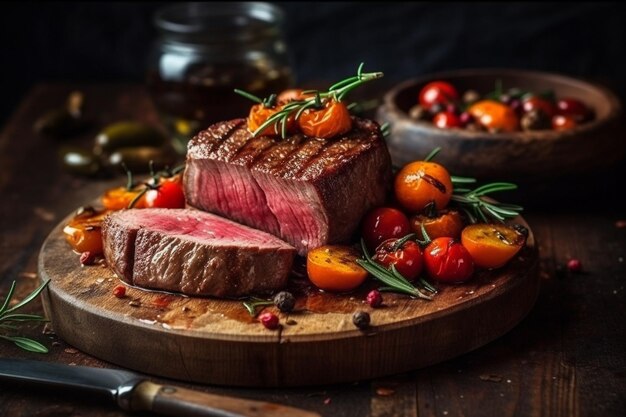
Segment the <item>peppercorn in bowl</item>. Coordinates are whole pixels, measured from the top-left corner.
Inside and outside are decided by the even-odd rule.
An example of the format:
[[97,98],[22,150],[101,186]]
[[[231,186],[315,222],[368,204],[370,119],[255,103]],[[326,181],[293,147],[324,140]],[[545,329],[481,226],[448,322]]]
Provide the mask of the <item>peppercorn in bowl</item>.
[[622,140],[620,127],[621,105],[616,96],[604,87],[562,75],[513,69],[470,69],[431,74],[403,82],[385,94],[383,105],[378,110],[379,123],[388,123],[390,134],[387,141],[394,165],[401,166],[410,161],[423,157],[437,147],[443,148],[437,161],[447,166],[456,174],[485,179],[497,177],[514,180],[535,181],[577,174],[596,167],[609,165],[622,157],[626,148],[626,141]]

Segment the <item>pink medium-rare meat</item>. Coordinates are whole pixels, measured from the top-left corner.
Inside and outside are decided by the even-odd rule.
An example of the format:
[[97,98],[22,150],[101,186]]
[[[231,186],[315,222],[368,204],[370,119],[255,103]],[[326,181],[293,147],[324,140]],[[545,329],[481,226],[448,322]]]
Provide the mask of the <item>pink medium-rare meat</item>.
[[227,217],[233,220],[278,236],[295,247],[302,256],[309,250],[324,244],[344,242],[351,238],[364,214],[373,207],[384,203],[391,177],[391,164],[390,157],[378,125],[373,121],[354,118],[351,132],[329,139],[314,138],[296,134],[284,139],[266,136],[252,137],[243,119],[217,123],[195,136],[189,143],[184,181],[187,203],[191,206]]
[[221,297],[237,297],[249,294],[274,291],[286,285],[295,253],[295,249],[273,235],[247,227],[215,215],[192,209],[131,209],[112,213],[104,220],[102,228],[105,258],[108,264],[121,279],[130,284],[142,287],[178,292],[190,295],[201,295]]

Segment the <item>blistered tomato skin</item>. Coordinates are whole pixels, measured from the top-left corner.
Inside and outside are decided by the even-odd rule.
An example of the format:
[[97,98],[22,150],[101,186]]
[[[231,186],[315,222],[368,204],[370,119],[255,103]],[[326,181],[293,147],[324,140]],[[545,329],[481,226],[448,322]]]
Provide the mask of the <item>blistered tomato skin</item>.
[[483,268],[492,269],[499,268],[503,266],[513,258],[521,249],[524,245],[526,240],[525,236],[513,227],[501,224],[474,224],[466,227],[462,233],[461,240],[463,245],[471,255],[476,265]]
[[307,274],[309,279],[314,285],[323,290],[333,292],[346,292],[354,289],[361,285],[367,276],[367,271],[355,262],[361,256],[357,251],[350,247],[337,245],[326,245],[314,249],[307,254]]
[[397,174],[394,185],[395,193],[396,198],[402,207],[411,213],[416,213],[422,210],[429,204],[434,203],[438,210],[445,208],[451,199],[453,188],[451,177],[447,170],[442,166],[433,162],[417,161],[405,165]]
[[398,209],[387,207],[379,207],[371,211],[365,216],[362,227],[362,236],[368,248],[371,251],[375,250],[381,243],[389,239],[402,237],[406,235],[410,232],[410,224],[406,215]]
[[352,119],[346,105],[342,102],[331,100],[326,103],[322,109],[307,109],[301,114],[297,122],[301,130],[306,136],[322,138],[331,138],[349,131],[352,127]]
[[418,244],[413,241],[406,241],[401,246],[396,249],[398,239],[389,239],[381,244],[377,249],[373,257],[373,260],[389,269],[393,265],[400,274],[410,281],[414,281],[418,277],[422,270],[423,266],[423,259],[422,252]]
[[458,242],[451,238],[444,237],[433,240],[426,248],[424,252],[424,260],[425,268],[429,276],[438,281],[448,283],[459,283],[464,282],[472,277],[474,270],[474,262],[468,251]]

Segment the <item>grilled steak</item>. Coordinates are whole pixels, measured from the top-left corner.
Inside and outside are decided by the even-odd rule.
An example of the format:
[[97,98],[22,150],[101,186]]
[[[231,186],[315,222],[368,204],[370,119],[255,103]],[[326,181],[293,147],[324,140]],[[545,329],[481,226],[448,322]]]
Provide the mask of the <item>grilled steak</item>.
[[294,248],[270,234],[241,225],[215,215],[191,209],[131,209],[112,213],[103,221],[104,254],[108,264],[120,278],[130,284],[142,287],[179,292],[186,294],[225,297],[236,297],[252,293],[267,292],[281,288],[286,284],[295,254]]
[[378,125],[372,121],[355,118],[350,132],[333,139],[312,138],[297,134],[285,139],[263,136],[253,138],[242,119],[214,124],[189,142],[184,180],[187,203],[191,206],[221,215],[278,236],[293,245],[302,256],[309,250],[327,243],[343,242],[350,239],[366,211],[384,202],[391,175],[390,157]]

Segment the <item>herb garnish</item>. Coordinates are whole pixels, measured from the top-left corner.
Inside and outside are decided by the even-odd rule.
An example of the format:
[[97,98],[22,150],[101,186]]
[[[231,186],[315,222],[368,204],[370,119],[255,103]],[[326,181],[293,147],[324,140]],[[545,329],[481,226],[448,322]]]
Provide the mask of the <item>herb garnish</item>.
[[[284,105],[280,110],[273,114],[252,133],[255,138],[269,126],[273,126],[276,133],[280,133],[283,140],[286,136],[288,119],[293,116],[297,121],[304,111],[308,109],[322,109],[328,100],[342,101],[347,94],[355,88],[369,81],[383,77],[383,72],[362,73],[364,63],[360,63],[355,76],[349,77],[334,84],[326,91],[310,90],[303,91],[302,95],[309,95],[310,97],[294,101]],[[275,96],[266,99],[262,99],[242,90],[234,89],[235,93],[239,94],[255,102],[267,106],[274,106],[275,102]]]
[[[43,317],[38,315],[30,314],[16,313],[16,311],[24,306],[37,297],[48,284],[50,280],[47,280],[31,293],[13,307],[8,308],[15,289],[16,281],[13,282],[5,299],[0,309],[0,330],[17,330],[17,326],[13,323],[29,322],[30,321],[41,322],[48,321]],[[0,339],[4,339],[12,342],[19,347],[27,351],[38,353],[47,353],[48,349],[40,343],[27,337],[2,334],[0,334]]]
[[[376,262],[371,258],[368,252],[363,239],[362,238],[361,245],[365,259],[358,259],[355,261],[375,278],[385,284],[386,286],[379,288],[379,291],[394,292],[401,293],[428,300],[432,300],[432,296],[426,294],[416,287],[397,271],[393,264],[389,270]],[[420,279],[419,282],[425,291],[435,294],[437,291],[431,284],[427,283],[424,279]]]

